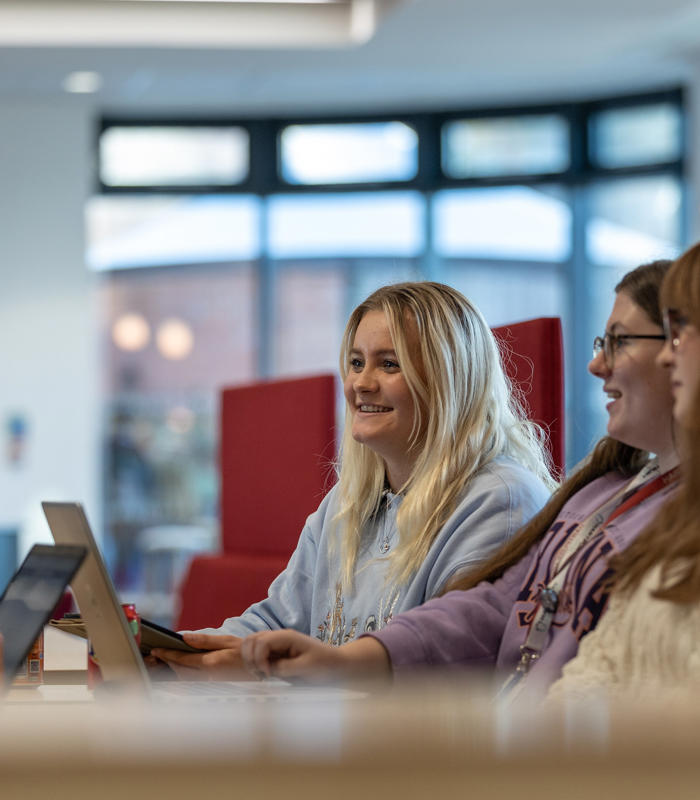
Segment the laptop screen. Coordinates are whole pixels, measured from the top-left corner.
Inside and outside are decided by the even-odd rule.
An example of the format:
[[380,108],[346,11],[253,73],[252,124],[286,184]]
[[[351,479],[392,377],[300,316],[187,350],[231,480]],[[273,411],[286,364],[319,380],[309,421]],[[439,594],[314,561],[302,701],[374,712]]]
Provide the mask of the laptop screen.
[[86,548],[79,546],[65,546],[35,545],[9,583],[0,601],[0,631],[3,637],[3,670],[6,684],[10,683],[63,594],[66,588],[86,555]]

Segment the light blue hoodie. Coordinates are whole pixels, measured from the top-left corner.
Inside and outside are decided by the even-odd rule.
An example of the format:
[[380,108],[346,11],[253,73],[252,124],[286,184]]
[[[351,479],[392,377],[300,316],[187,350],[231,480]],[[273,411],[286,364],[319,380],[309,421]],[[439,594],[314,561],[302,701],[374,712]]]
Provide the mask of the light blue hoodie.
[[508,539],[543,506],[549,494],[540,480],[510,458],[500,457],[481,469],[467,486],[457,508],[437,535],[424,562],[405,585],[387,585],[387,555],[399,544],[395,517],[403,497],[388,492],[383,507],[365,531],[357,561],[354,586],[351,593],[341,593],[337,586],[340,573],[340,559],[336,548],[332,548],[333,518],[337,510],[338,490],[334,487],[307,520],[296,549],[286,568],[271,584],[267,598],[251,606],[240,616],[227,619],[220,628],[207,628],[200,632],[241,636],[260,630],[292,628],[338,646],[366,632],[382,629],[393,616],[421,604],[439,593],[454,574],[481,561]]

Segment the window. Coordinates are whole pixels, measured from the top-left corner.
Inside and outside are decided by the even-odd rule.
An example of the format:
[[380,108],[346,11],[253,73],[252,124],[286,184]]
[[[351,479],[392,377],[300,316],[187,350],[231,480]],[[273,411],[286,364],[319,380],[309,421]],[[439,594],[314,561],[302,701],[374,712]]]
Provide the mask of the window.
[[336,372],[338,368],[339,348],[345,321],[345,274],[341,264],[337,263],[331,264],[312,265],[302,264],[286,265],[279,273],[275,294],[274,335],[274,371],[279,376],[306,374],[329,371]]
[[295,125],[286,127],[281,133],[281,174],[284,180],[291,184],[329,184],[401,181],[409,180],[415,176],[417,169],[418,138],[416,132],[406,124],[399,122],[378,122],[355,124]]
[[254,197],[243,195],[233,197],[224,195],[206,196],[111,195],[93,197],[85,210],[88,243],[87,262],[93,269],[100,270],[167,265],[205,263],[256,259],[260,252],[260,201]]
[[658,258],[674,257],[678,253],[681,242],[681,189],[679,181],[673,177],[664,175],[604,180],[592,184],[589,190],[589,213],[586,231],[586,245],[589,259],[596,264],[627,268]]
[[442,166],[446,174],[453,178],[485,177],[558,173],[570,167],[569,132],[567,119],[555,114],[543,115],[477,118],[458,120],[446,123],[443,129],[443,151]]
[[667,102],[622,108],[613,108],[601,111],[592,116],[590,126],[590,158],[594,165],[605,168],[627,167],[667,162],[679,159],[681,152],[682,115],[678,105]]
[[[163,525],[187,528],[192,547],[195,527],[203,540],[215,546],[218,523],[218,471],[216,465],[218,391],[222,386],[249,381],[256,377],[257,275],[250,264],[151,270],[132,270],[109,273],[100,284],[100,309],[103,332],[101,361],[105,396],[103,441],[104,453],[104,517],[108,535],[106,543],[109,565],[119,589],[128,589],[131,598],[137,586],[148,590],[137,601],[143,615],[172,625],[174,585],[149,568],[144,530]],[[159,570],[167,566],[161,558]]]
[[564,198],[565,194],[561,189],[550,187],[517,186],[448,190],[436,194],[434,205],[435,249],[438,254],[449,257],[507,258],[543,261],[563,261],[569,256],[571,243],[571,211]]
[[[492,327],[541,316],[560,316],[566,327],[566,280],[563,272],[550,265],[529,265],[495,264],[487,262],[471,262],[451,261],[444,267],[443,278],[445,282],[457,288],[477,306]],[[508,287],[508,291],[494,291],[495,285]]]
[[340,257],[369,255],[412,256],[421,251],[424,243],[423,227],[424,201],[418,192],[378,192],[313,195],[277,195],[269,199],[269,253],[274,258],[319,257],[333,256]]
[[99,146],[100,179],[105,186],[114,187],[158,186],[171,187],[232,185],[241,183],[248,176],[248,132],[240,127],[152,126],[112,126],[105,129],[100,137]]

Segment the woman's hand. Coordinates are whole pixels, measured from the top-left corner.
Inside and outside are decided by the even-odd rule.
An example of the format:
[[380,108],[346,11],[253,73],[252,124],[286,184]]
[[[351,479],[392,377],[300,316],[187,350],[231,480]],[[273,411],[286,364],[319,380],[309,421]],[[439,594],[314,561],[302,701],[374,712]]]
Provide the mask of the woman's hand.
[[198,679],[237,680],[249,678],[248,674],[244,669],[240,654],[242,638],[229,635],[217,635],[193,633],[184,633],[183,637],[187,644],[197,648],[209,651],[204,653],[191,653],[170,649],[154,648],[151,652],[151,656],[170,665],[180,678]]
[[243,664],[255,677],[262,678],[266,677],[319,679],[323,680],[355,678],[373,678],[389,676],[391,669],[388,653],[377,640],[367,637],[340,647],[334,647],[293,630],[281,630],[255,633],[243,639],[240,649],[240,654]]

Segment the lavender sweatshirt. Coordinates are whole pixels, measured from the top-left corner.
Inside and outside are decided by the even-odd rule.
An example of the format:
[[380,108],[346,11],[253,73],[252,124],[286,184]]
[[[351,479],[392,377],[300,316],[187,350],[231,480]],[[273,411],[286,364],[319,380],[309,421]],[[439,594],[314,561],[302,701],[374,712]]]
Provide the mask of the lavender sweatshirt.
[[[397,616],[382,630],[372,634],[388,651],[395,675],[420,666],[495,668],[505,679],[516,666],[536,608],[539,590],[549,581],[553,558],[578,525],[628,481],[617,473],[608,473],[577,492],[564,506],[548,532],[525,556],[494,583],[484,582],[467,591],[453,591]],[[652,495],[615,519],[602,529],[579,550],[571,562],[546,647],[527,677],[528,689],[544,691],[560,675],[563,665],[576,655],[581,638],[594,628],[606,605],[607,595],[602,586],[607,575],[607,560],[611,555],[624,549],[652,519],[674,488],[670,485]]]

